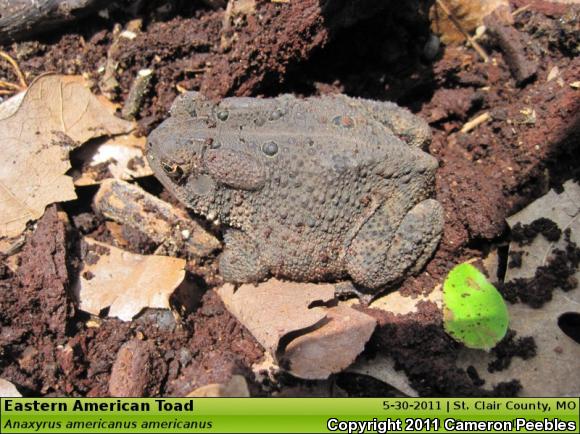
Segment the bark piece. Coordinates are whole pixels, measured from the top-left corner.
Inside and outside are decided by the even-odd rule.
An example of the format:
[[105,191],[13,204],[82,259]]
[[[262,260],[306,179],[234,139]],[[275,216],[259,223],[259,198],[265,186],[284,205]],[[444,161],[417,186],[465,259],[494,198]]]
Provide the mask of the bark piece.
[[45,212],[32,236],[23,248],[21,255],[21,265],[18,269],[16,274],[19,279],[22,293],[27,294],[27,301],[32,306],[40,306],[39,311],[32,309],[28,315],[33,312],[37,323],[41,322],[45,323],[48,330],[60,338],[65,338],[68,319],[73,316],[75,311],[70,290],[72,277],[69,272],[69,265],[74,251],[73,236],[67,215],[63,212],[59,212],[56,205],[51,205]]
[[538,70],[538,61],[527,52],[526,47],[528,45],[527,36],[520,32],[511,25],[505,23],[495,12],[486,17],[484,21],[489,31],[497,42],[503,53],[505,61],[508,65],[513,76],[520,86],[535,76]]
[[122,112],[122,118],[129,120],[134,120],[141,108],[145,95],[149,89],[149,85],[153,76],[153,70],[149,69],[143,69],[138,71],[125,102]]
[[65,23],[73,21],[97,11],[101,7],[108,3],[103,0],[39,0],[35,1],[25,0],[0,0],[0,38],[0,42],[28,38],[42,32],[53,29]]
[[166,370],[166,366],[160,362],[160,356],[151,341],[145,341],[136,339],[127,342],[120,348],[112,368],[109,383],[109,392],[112,397],[138,397],[156,395],[159,391],[159,382]]
[[221,246],[219,241],[196,222],[180,210],[143,190],[139,186],[118,180],[109,179],[104,181],[96,195],[94,201],[95,208],[106,217],[120,224],[127,225],[139,231],[156,243],[163,246],[169,255],[184,249],[190,255],[196,257],[206,257]]

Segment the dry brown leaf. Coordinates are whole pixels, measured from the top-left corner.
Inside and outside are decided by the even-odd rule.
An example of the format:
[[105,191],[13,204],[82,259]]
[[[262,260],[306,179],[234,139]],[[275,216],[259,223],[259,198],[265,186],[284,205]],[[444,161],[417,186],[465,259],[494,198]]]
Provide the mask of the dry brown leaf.
[[365,344],[370,338],[376,326],[376,320],[370,316],[347,306],[339,305],[326,309],[327,317],[323,325],[308,333],[299,336],[289,343],[280,359],[282,366],[289,366],[288,371],[299,378],[310,379],[327,379],[331,374],[340,372],[348,367],[364,349]]
[[399,390],[401,393],[410,397],[419,397],[418,393],[411,386],[408,378],[404,371],[395,369],[395,362],[393,358],[387,355],[381,354],[377,354],[373,359],[362,358],[346,370],[349,372],[365,375],[375,378]]
[[246,380],[242,375],[233,375],[229,382],[225,384],[217,383],[210,384],[197,388],[185,396],[189,397],[250,397],[250,394]]
[[[333,307],[309,307],[315,302],[323,303],[334,299],[335,285],[288,282],[273,279],[257,285],[243,285],[235,291],[233,285],[227,284],[217,290],[227,308],[252,334],[273,357],[277,361],[284,361],[283,366],[289,366],[289,371],[295,376],[312,379],[325,379],[331,374],[342,370],[352,363],[363,349],[376,325],[375,320],[369,316],[344,305]],[[282,348],[281,342],[289,342]]]
[[0,166],[0,204],[2,211],[0,218],[0,236],[14,236],[23,231],[28,221],[39,218],[48,204],[76,198],[72,179],[64,174],[70,167],[68,155],[71,148],[94,137],[124,133],[133,129],[133,124],[117,118],[86,88],[83,77],[48,74],[40,77],[33,82],[22,97],[19,105],[9,102],[9,108],[0,110],[0,150],[3,162]]
[[249,284],[241,285],[236,291],[233,285],[229,284],[220,287],[217,291],[227,308],[252,334],[265,349],[275,356],[279,345],[280,339],[289,333],[299,331],[314,326],[326,317],[325,309],[321,307],[308,308],[312,303],[317,301],[326,302],[334,298],[334,286],[330,284],[318,284],[286,282],[275,279],[271,279],[263,283],[256,285]]
[[116,317],[128,322],[145,307],[166,309],[170,308],[169,299],[171,295],[185,279],[185,263],[183,259],[152,255],[145,256],[131,253],[89,238],[85,238],[86,247],[83,260],[83,265],[75,290],[80,309],[95,315],[99,314],[101,310],[110,306],[109,316]]
[[[538,199],[521,211],[507,219],[508,224],[512,227],[518,223],[525,225],[530,223],[539,218],[546,218],[552,220],[562,231],[571,228],[571,240],[580,245],[580,185],[572,181],[567,181],[563,187],[563,191],[559,194],[552,190],[542,197]],[[529,278],[533,277],[537,268],[545,264],[552,250],[557,247],[562,248],[562,239],[557,243],[550,242],[544,236],[537,236],[530,245],[520,246],[515,243],[510,243],[510,254],[519,253],[525,260],[521,267],[513,268],[509,267],[506,271],[505,281],[509,281],[519,278]]]
[[84,167],[83,172],[79,177],[73,176],[75,179],[74,184],[77,186],[83,186],[99,184],[106,178],[102,177],[102,167],[105,166],[112,177],[116,179],[125,180],[131,180],[152,175],[153,173],[146,160],[144,154],[144,149],[146,141],[146,137],[137,137],[131,134],[127,134],[114,137],[110,137],[96,140],[86,144],[79,149],[76,157],[83,162]]
[[[491,13],[501,7],[506,8],[509,12],[509,2],[506,0],[444,0],[445,4],[458,20],[462,27],[466,32],[471,33],[478,27],[483,25],[483,19]],[[445,44],[458,43],[464,42],[465,38],[454,23],[450,20],[445,12],[435,3],[430,10],[431,27],[434,33],[440,35],[441,39]]]
[[7,380],[0,378],[0,398],[10,398],[23,397],[20,393],[12,383]]
[[[520,396],[578,396],[580,392],[580,345],[562,331],[558,324],[559,317],[566,313],[580,314],[580,287],[567,292],[555,289],[552,300],[537,309],[518,303],[508,305],[510,320],[510,329],[516,331],[518,337],[532,336],[537,346],[537,356],[527,360],[515,357],[508,368],[502,371],[492,373],[488,372],[487,367],[492,358],[488,353],[471,350],[463,352],[461,359],[464,366],[473,365],[490,388],[496,383],[518,378],[523,386]],[[508,219],[508,224],[513,227],[517,223],[528,224],[541,217],[547,218],[556,223],[561,230],[570,229],[570,239],[580,246],[580,186],[571,180],[564,184],[564,191],[558,194],[553,190],[537,200],[521,211]],[[520,246],[515,243],[510,244],[510,251],[522,254],[522,266],[515,268],[508,267],[505,278],[508,282],[517,278],[532,278],[539,266],[545,265],[554,248],[564,248],[563,240],[553,243],[539,234],[530,245]],[[575,273],[576,282],[580,281],[580,270]]]
[[442,308],[443,295],[441,286],[439,285],[426,296],[422,295],[415,297],[404,296],[398,291],[394,291],[384,296],[373,301],[368,307],[379,309],[396,314],[404,315],[418,312],[417,311],[417,307],[420,302],[430,301],[436,304],[438,308]]

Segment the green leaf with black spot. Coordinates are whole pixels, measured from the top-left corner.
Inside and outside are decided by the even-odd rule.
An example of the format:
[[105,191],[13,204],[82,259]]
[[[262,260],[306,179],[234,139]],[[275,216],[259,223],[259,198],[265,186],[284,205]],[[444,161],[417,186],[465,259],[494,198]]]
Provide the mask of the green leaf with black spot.
[[446,332],[469,348],[480,349],[489,349],[496,345],[506,334],[509,322],[509,317],[507,307],[501,295],[496,289],[477,268],[468,263],[463,263],[454,267],[446,277],[443,287],[444,315],[444,325]]

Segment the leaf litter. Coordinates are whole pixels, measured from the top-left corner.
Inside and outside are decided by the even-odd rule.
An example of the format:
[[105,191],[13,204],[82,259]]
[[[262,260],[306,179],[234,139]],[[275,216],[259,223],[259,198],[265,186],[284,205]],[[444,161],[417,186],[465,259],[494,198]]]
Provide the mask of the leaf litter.
[[72,178],[64,174],[71,168],[68,155],[70,150],[95,137],[126,133],[133,129],[133,124],[115,117],[107,106],[88,90],[82,77],[47,74],[36,79],[25,93],[17,95],[0,106],[0,151],[6,164],[0,165],[0,201],[3,211],[0,217],[0,237],[14,237],[25,229],[27,222],[40,218],[48,204],[76,199]]
[[75,171],[73,175],[75,186],[87,186],[101,183],[105,179],[111,178],[128,181],[153,175],[153,173],[144,156],[144,150],[146,141],[146,137],[138,137],[132,134],[126,134],[113,137],[100,138],[85,144],[79,148],[75,156],[81,163],[83,172]]
[[0,398],[7,398],[22,397],[22,396],[15,386],[10,382],[7,380],[0,378]]
[[179,286],[185,281],[185,260],[177,258],[153,255],[144,256],[125,251],[86,237],[83,241],[83,264],[74,291],[78,301],[80,309],[94,315],[99,315],[103,309],[109,308],[109,316],[119,318],[124,321],[130,321],[145,308],[170,309],[170,297]]
[[341,371],[350,365],[363,350],[366,343],[370,338],[377,324],[373,318],[346,305],[333,305],[335,285],[290,282],[271,279],[258,285],[243,284],[236,290],[232,284],[224,284],[217,291],[227,308],[252,334],[256,339],[273,357],[275,362],[295,376],[306,379],[325,379],[333,373]]

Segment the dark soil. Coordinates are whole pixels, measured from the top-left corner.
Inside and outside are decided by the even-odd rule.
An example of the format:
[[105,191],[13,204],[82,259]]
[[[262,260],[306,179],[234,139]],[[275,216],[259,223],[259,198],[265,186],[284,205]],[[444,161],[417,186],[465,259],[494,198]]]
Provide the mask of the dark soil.
[[[574,276],[580,264],[580,248],[570,240],[570,229],[565,229],[564,234],[565,245],[563,249],[557,248],[552,251],[545,264],[536,269],[534,277],[529,279],[519,278],[506,283],[499,288],[505,299],[513,303],[518,302],[523,302],[535,308],[539,308],[545,303],[551,300],[553,291],[558,289],[568,291],[575,289],[578,284]],[[560,238],[560,230],[553,227],[553,223],[545,219],[540,219],[552,223],[541,227],[548,227],[548,233],[534,229],[540,220],[535,221],[528,225],[518,228],[516,237],[523,243],[529,243],[540,232],[549,240],[556,241]],[[523,231],[529,233],[524,237],[520,236]]]
[[[152,68],[155,75],[137,119],[144,135],[165,118],[172,101],[183,90],[200,90],[213,98],[228,95],[274,95],[285,92],[308,95],[338,92],[380,100],[392,100],[411,109],[430,122],[434,135],[428,151],[440,161],[435,194],[445,208],[446,224],[443,240],[424,272],[403,282],[398,290],[409,295],[430,292],[456,263],[482,256],[489,245],[509,241],[505,218],[569,178],[579,178],[580,92],[569,85],[580,76],[578,49],[578,6],[519,0],[513,0],[514,8],[530,4],[529,8],[516,16],[514,27],[527,42],[526,56],[538,66],[531,78],[522,83],[514,77],[500,44],[491,37],[480,42],[494,60],[484,64],[472,49],[448,46],[438,53],[432,51],[426,1],[399,2],[396,7],[384,1],[363,0],[357,13],[328,8],[329,2],[314,0],[279,3],[257,0],[258,13],[238,20],[223,33],[224,11],[192,6],[161,8],[165,1],[148,2],[138,11],[112,7],[108,18],[89,17],[58,32],[0,47],[15,57],[29,80],[49,71],[88,76],[96,93],[103,93],[122,105],[139,69]],[[204,293],[199,307],[176,322],[168,312],[149,310],[130,323],[108,318],[91,318],[75,309],[71,292],[79,266],[81,233],[112,244],[122,240],[125,250],[151,254],[155,246],[138,232],[106,221],[91,208],[95,188],[79,188],[79,200],[63,205],[64,212],[50,206],[35,228],[28,231],[22,251],[11,258],[0,256],[0,376],[14,383],[27,396],[107,396],[111,393],[181,396],[204,384],[227,381],[235,372],[247,377],[253,396],[396,396],[398,392],[376,379],[344,373],[323,382],[307,382],[281,375],[276,384],[256,384],[249,368],[263,357],[263,349],[226,309],[212,289],[221,283],[214,258],[188,262],[189,277]],[[439,310],[431,303],[423,303],[417,314],[398,316],[362,307],[380,323],[366,350],[367,354],[388,353],[422,396],[513,396],[520,390],[517,378],[486,392],[477,371],[456,368],[458,344],[443,332]],[[570,242],[530,279],[502,288],[505,298],[539,307],[550,298],[554,288],[569,289],[580,258],[579,248]],[[493,369],[506,368],[512,356],[532,357],[533,342],[510,335],[496,347]],[[557,237],[547,220],[511,233],[523,243],[534,236]],[[139,182],[148,191],[180,207],[153,177]],[[464,123],[487,111],[492,119],[467,133],[461,132]],[[117,64],[113,83],[102,80],[109,64]],[[0,78],[16,80],[8,66],[0,62]],[[120,30],[129,26],[137,34],[134,39],[119,37]],[[557,65],[561,80],[546,81],[549,73]],[[20,264],[12,273],[11,260]],[[518,265],[518,258],[511,257],[511,266]]]
[[508,368],[511,362],[511,359],[516,356],[526,360],[536,355],[536,345],[532,337],[516,337],[516,333],[509,329],[503,340],[496,345],[492,350],[492,352],[496,358],[489,364],[488,368],[489,372],[494,372],[503,370]]

